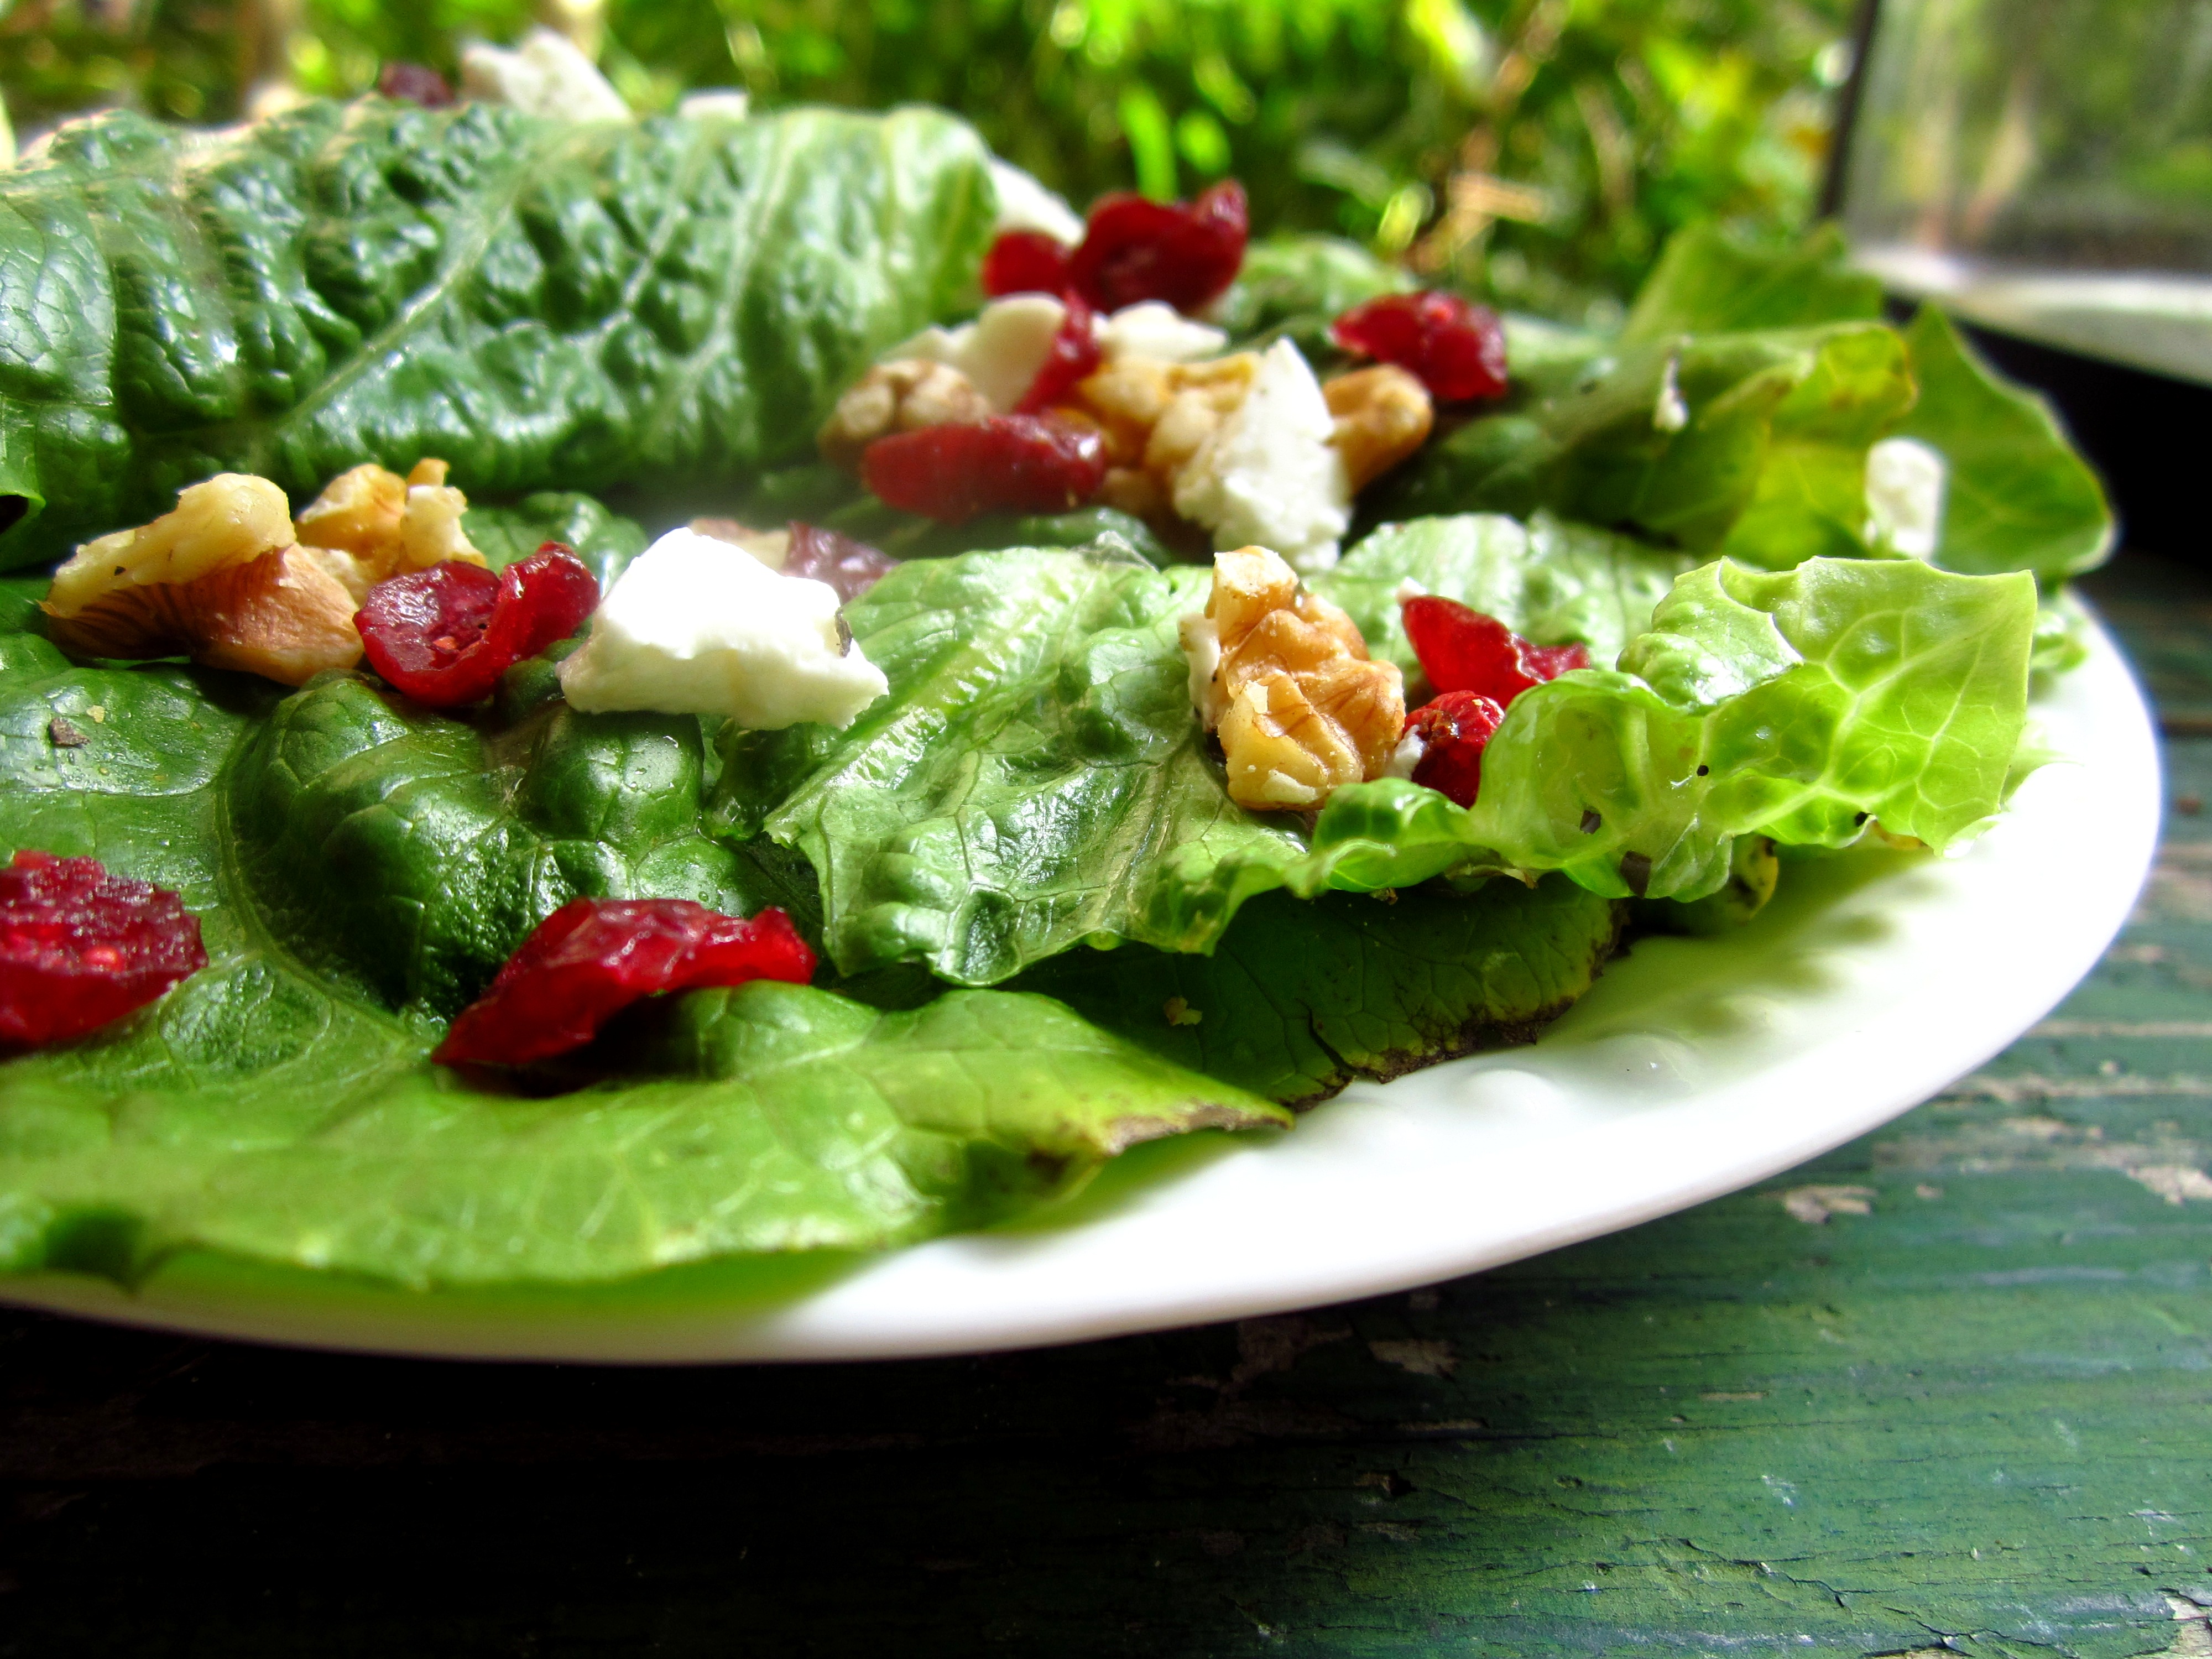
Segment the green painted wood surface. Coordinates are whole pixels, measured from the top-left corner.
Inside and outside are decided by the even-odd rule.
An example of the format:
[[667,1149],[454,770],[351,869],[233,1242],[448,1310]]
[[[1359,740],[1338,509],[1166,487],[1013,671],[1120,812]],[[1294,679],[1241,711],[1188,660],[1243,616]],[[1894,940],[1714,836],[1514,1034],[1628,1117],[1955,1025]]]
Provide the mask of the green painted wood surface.
[[0,1318],[0,1655],[1716,1655],[1737,1653],[2212,1656],[2212,580],[2131,560],[2100,585],[2170,714],[2171,832],[2141,915],[2090,982],[1998,1062],[1886,1129],[1756,1190],[1503,1272],[1314,1314],[1023,1355],[870,1366],[655,1372],[416,1364],[270,1352],[14,1316]]

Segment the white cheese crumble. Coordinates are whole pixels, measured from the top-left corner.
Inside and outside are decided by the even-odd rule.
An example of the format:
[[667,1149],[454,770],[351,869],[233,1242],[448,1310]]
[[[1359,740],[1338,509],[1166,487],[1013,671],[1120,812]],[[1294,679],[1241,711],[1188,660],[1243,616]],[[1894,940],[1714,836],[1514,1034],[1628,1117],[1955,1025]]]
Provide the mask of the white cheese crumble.
[[1349,526],[1352,494],[1342,457],[1333,443],[1334,421],[1317,380],[1293,343],[1280,339],[1265,353],[1244,399],[1225,417],[1175,477],[1171,498],[1178,514],[1211,531],[1215,548],[1226,550],[1255,544],[1273,550],[1300,572],[1318,572],[1337,562],[1340,539]]
[[746,118],[750,112],[750,94],[745,90],[725,88],[714,88],[685,94],[678,102],[676,113],[682,118],[690,119],[713,118],[738,120]]
[[1426,740],[1418,728],[1408,728],[1383,769],[1382,775],[1385,777],[1411,781],[1426,750]]
[[1020,402],[1049,355],[1053,341],[1066,319],[1066,309],[1058,298],[1030,293],[990,301],[974,322],[951,330],[933,326],[884,354],[882,362],[918,359],[946,364],[960,372],[999,413],[1010,412]]
[[581,711],[643,710],[724,715],[753,730],[777,730],[807,720],[843,728],[889,690],[884,675],[866,659],[842,623],[837,592],[825,583],[783,575],[730,543],[684,528],[664,536],[627,567],[595,612],[586,643],[561,664],[558,674],[569,704]]
[[1948,462],[1942,453],[1919,440],[1892,437],[1873,445],[1868,454],[1865,489],[1868,514],[1865,536],[1869,543],[1919,560],[1931,558],[1939,545],[1948,478]]
[[1217,728],[1226,708],[1226,698],[1215,678],[1222,656],[1218,624],[1201,611],[1185,614],[1178,622],[1179,640],[1189,665],[1188,687],[1192,703],[1207,732]]
[[1163,301],[1151,301],[1124,307],[1099,322],[1097,333],[1103,358],[1109,362],[1122,357],[1139,357],[1169,362],[1190,362],[1218,356],[1227,343],[1224,331],[1185,318]]
[[626,102],[586,56],[566,37],[541,26],[530,31],[514,51],[480,42],[470,44],[462,52],[462,80],[466,92],[484,101],[506,104],[537,116],[578,121],[629,121],[632,113]]
[[1655,430],[1670,434],[1682,431],[1689,422],[1689,411],[1680,389],[1679,374],[1679,359],[1670,356],[1666,363],[1652,417]]
[[1086,227],[1067,202],[1022,168],[994,157],[989,166],[998,199],[995,232],[1039,231],[1071,247],[1083,240]]

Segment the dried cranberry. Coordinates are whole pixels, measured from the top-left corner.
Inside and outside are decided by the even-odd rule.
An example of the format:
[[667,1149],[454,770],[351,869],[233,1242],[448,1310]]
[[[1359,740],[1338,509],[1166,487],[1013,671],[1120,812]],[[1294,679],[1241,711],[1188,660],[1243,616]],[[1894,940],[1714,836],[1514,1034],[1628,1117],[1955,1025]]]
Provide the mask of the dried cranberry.
[[579,898],[547,916],[501,969],[482,996],[457,1016],[432,1059],[444,1064],[523,1065],[582,1047],[615,1012],[649,995],[768,979],[803,985],[812,976],[816,957],[781,908],[767,908],[750,920],[732,917],[683,899],[605,900]]
[[15,853],[11,865],[0,871],[0,1044],[37,1044],[76,1038],[145,1005],[207,963],[198,918],[184,910],[177,895],[141,881],[109,874],[97,860],[25,849]]
[[1502,622],[1449,599],[1425,596],[1406,599],[1401,609],[1407,634],[1431,685],[1438,692],[1472,691],[1507,705],[1523,690],[1572,670],[1589,666],[1587,648],[1579,643],[1557,647],[1537,647],[1513,634]]
[[1016,230],[999,234],[986,256],[981,274],[984,292],[993,299],[1021,293],[1060,294],[1067,285],[1070,251],[1056,239],[1042,232]]
[[1093,205],[1085,239],[1069,261],[1068,283],[1075,292],[1098,309],[1109,313],[1146,301],[1164,301],[1183,313],[1195,312],[1228,289],[1241,267],[1249,233],[1249,211],[1244,191],[1235,180],[1225,180],[1207,189],[1191,203],[1159,204],[1130,193],[1111,193]]
[[1072,294],[1066,296],[1066,316],[1053,341],[1048,356],[1018,407],[1018,413],[1036,413],[1066,400],[1077,385],[1096,371],[1103,357],[1095,327],[1095,313],[1080,297]]
[[786,575],[822,581],[834,588],[844,602],[857,599],[900,562],[873,547],[852,539],[835,531],[795,520],[788,524],[789,544],[781,571]]
[[1419,379],[1437,400],[1449,403],[1501,397],[1509,386],[1504,331],[1495,313],[1448,292],[1425,291],[1377,297],[1345,313],[1332,325],[1332,336],[1340,346],[1407,369]]
[[959,522],[982,512],[1055,513],[1071,510],[1089,500],[1103,483],[1108,461],[1103,438],[1097,430],[1051,417],[1017,414],[991,416],[980,422],[939,425],[878,439],[863,452],[862,470],[866,485],[887,505],[947,522]]
[[371,666],[394,688],[433,708],[460,707],[487,697],[507,668],[574,632],[599,602],[598,582],[567,546],[550,541],[496,576],[482,566],[453,560],[390,579],[373,586],[355,620]]
[[415,103],[425,108],[444,108],[456,101],[452,88],[441,75],[427,66],[404,61],[386,62],[378,77],[377,90],[386,98]]
[[1437,790],[1462,807],[1472,807],[1479,793],[1482,753],[1504,717],[1504,708],[1493,698],[1467,691],[1448,691],[1408,715],[1407,731],[1419,734],[1425,746],[1413,774],[1413,781]]

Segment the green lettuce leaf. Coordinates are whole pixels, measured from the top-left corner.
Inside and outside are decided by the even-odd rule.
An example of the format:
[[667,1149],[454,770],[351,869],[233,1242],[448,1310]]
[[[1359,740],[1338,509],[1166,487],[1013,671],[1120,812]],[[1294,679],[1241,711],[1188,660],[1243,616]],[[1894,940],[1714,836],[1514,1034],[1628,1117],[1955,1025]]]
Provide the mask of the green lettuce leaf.
[[1834,225],[1825,225],[1794,244],[1777,246],[1751,242],[1717,222],[1689,227],[1672,236],[1639,291],[1621,335],[1626,341],[1644,341],[1676,334],[1799,328],[1834,322],[1879,319],[1883,313],[1884,292],[1878,278],[1847,268],[1844,240]]
[[1395,662],[1406,674],[1409,707],[1425,700],[1425,682],[1403,625],[1400,592],[1410,581],[1426,593],[1453,599],[1504,622],[1516,633],[1540,644],[1583,643],[1595,662],[1610,662],[1650,622],[1654,608],[1695,559],[1540,513],[1526,526],[1501,515],[1451,515],[1382,526],[1361,541],[1333,568],[1312,579],[1314,590],[1344,608],[1359,628],[1372,658]]
[[1838,848],[1859,839],[1869,821],[1941,850],[1979,832],[2003,805],[2024,727],[2037,595],[2032,578],[1955,576],[1910,561],[1820,561],[1777,574],[1717,562],[1682,577],[1613,670],[1580,670],[1521,694],[1485,750],[1480,793],[1471,809],[1408,781],[1386,779],[1339,790],[1296,852],[1259,841],[1230,848],[1218,858],[1170,860],[1152,908],[1161,933],[1182,925],[1200,949],[1246,901],[1280,886],[1298,896],[1405,886],[1443,873],[1562,872],[1595,894],[1696,901],[1729,883],[1734,843],[1749,835],[1793,846]]
[[1906,334],[1920,387],[1919,399],[1894,434],[1925,442],[1942,454],[1949,467],[1937,562],[1948,568],[1978,574],[2026,568],[2050,583],[2096,567],[2108,556],[2116,540],[2113,518],[2098,477],[2072,447],[2051,405],[2039,394],[2002,382],[1937,307],[1923,307]]
[[1915,387],[1905,344],[1895,331],[1876,323],[1843,323],[1816,329],[1698,337],[1674,335],[1631,345],[1593,364],[1576,384],[1524,410],[1480,417],[1433,444],[1379,486],[1376,511],[1401,518],[1485,509],[1526,517],[1542,508],[1570,520],[1613,527],[1662,544],[1780,569],[1810,556],[1863,552],[1865,453],[1911,405]]
[[512,507],[471,507],[464,517],[464,531],[495,570],[534,553],[547,540],[568,545],[592,572],[604,593],[649,541],[641,525],[614,513],[590,495],[562,492],[533,493]]
[[[1196,1127],[1279,1124],[1281,1109],[1105,1034],[1041,995],[976,992],[885,1013],[817,989],[766,984],[655,1001],[634,1011],[586,1057],[605,1076],[552,1099],[489,1092],[427,1062],[448,1006],[547,908],[575,890],[714,889],[722,903],[744,902],[732,855],[696,835],[698,741],[645,720],[600,725],[545,707],[480,728],[408,712],[337,678],[290,696],[249,679],[179,667],[73,668],[43,638],[0,633],[0,857],[22,846],[99,856],[113,869],[175,888],[201,920],[210,964],[155,1005],[85,1039],[0,1061],[0,1273],[68,1268],[132,1280],[181,1249],[426,1286],[598,1282],[735,1252],[875,1249],[988,1220],[1072,1190],[1104,1158],[1136,1141]],[[82,747],[53,743],[57,715],[87,736]]]
[[1413,279],[1401,268],[1382,260],[1358,244],[1326,235],[1283,234],[1255,239],[1249,243],[1237,279],[1208,310],[1207,319],[1225,331],[1239,344],[1279,335],[1295,339],[1311,361],[1335,351],[1328,337],[1328,325],[1342,313],[1369,300],[1414,288]]
[[1528,1040],[1586,991],[1617,940],[1620,906],[1560,878],[1531,886],[1493,881],[1464,895],[1437,884],[1378,895],[1325,894],[1308,902],[1277,892],[1243,909],[1211,954],[1173,954],[1136,945],[1107,951],[1073,951],[1040,964],[1015,982],[1060,998],[1094,1022],[1169,1060],[1294,1106],[1310,1105],[1359,1079],[1382,1080],[1459,1054]]
[[757,828],[808,858],[820,874],[825,949],[845,973],[918,960],[955,984],[990,985],[1097,934],[1176,949],[1195,948],[1188,921],[1153,916],[1152,898],[1171,869],[1259,844],[1293,856],[1303,848],[1292,821],[1270,822],[1231,805],[1192,714],[1176,620],[1204,603],[1210,568],[1156,570],[1125,552],[1014,549],[912,562],[892,572],[846,612],[856,640],[889,678],[893,691],[842,733],[813,726],[732,739],[717,809],[729,834],[745,838]]
[[176,489],[223,467],[261,472],[301,499],[364,459],[405,468],[422,454],[448,458],[459,485],[481,496],[623,482],[653,489],[716,484],[746,469],[803,457],[842,387],[884,347],[968,304],[994,210],[987,149],[969,127],[943,113],[910,108],[880,116],[801,108],[750,120],[585,124],[538,119],[479,102],[434,112],[375,99],[316,104],[222,134],[191,134],[120,112],[66,126],[41,156],[0,174],[0,495],[18,506],[0,541],[0,568],[50,558],[76,539],[165,511]]

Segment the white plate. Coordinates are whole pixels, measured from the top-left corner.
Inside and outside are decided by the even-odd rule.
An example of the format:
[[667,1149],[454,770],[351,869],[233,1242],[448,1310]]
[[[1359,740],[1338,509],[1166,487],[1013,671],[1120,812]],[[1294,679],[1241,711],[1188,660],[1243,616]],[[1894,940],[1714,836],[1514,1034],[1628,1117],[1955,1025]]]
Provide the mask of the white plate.
[[2030,777],[2005,822],[1959,858],[1856,855],[1789,867],[1781,898],[1729,939],[1644,941],[1535,1045],[1440,1066],[1384,1085],[1358,1085],[1306,1116],[1291,1134],[1143,1149],[1048,1224],[945,1239],[860,1265],[794,1263],[771,1295],[759,1267],[678,1273],[659,1288],[491,1296],[422,1295],[184,1259],[130,1293],[99,1280],[56,1273],[7,1284],[7,1299],[138,1324],[273,1340],[418,1354],[653,1362],[908,1356],[1036,1345],[1270,1312],[1402,1289],[1493,1266],[1658,1216],[1764,1178],[1870,1129],[1978,1067],[2046,1013],[2092,967],[2128,915],[2154,850],[2161,805],[2156,747],[2146,708],[2111,641],[2096,633],[2090,660],[2035,709],[2044,742],[2065,758]]

